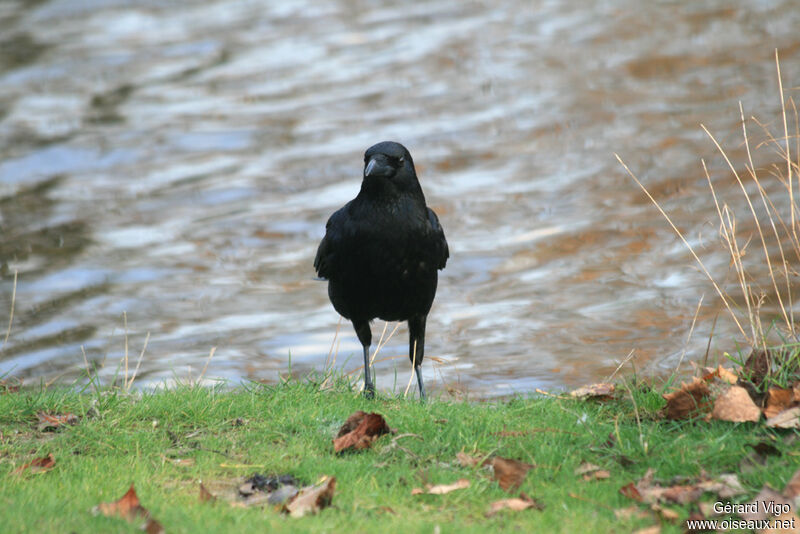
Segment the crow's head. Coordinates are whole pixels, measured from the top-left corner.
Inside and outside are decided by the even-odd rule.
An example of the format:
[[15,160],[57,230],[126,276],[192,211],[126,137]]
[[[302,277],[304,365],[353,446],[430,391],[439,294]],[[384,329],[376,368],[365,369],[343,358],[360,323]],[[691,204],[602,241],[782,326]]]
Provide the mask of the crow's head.
[[409,152],[403,145],[395,142],[386,141],[374,145],[365,152],[364,159],[364,187],[377,192],[387,193],[392,192],[399,193],[419,190],[419,185],[416,175],[413,161]]

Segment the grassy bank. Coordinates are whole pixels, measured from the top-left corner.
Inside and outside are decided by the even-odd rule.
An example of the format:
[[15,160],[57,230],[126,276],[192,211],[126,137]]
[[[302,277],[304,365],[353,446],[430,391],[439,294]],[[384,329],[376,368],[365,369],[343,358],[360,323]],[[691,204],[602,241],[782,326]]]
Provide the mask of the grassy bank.
[[[502,402],[456,403],[436,399],[426,404],[391,397],[368,402],[342,385],[323,392],[311,382],[294,382],[276,387],[252,386],[229,391],[194,388],[130,395],[114,390],[80,393],[61,389],[16,391],[0,394],[0,506],[4,532],[136,532],[140,523],[90,513],[97,504],[117,500],[133,482],[142,504],[167,532],[303,531],[308,532],[463,532],[500,531],[545,532],[625,532],[660,524],[663,532],[683,532],[683,520],[698,509],[698,502],[666,505],[662,514],[620,492],[620,488],[641,479],[650,467],[658,480],[688,480],[736,472],[745,492],[727,501],[751,500],[765,483],[781,489],[799,466],[794,430],[780,431],[751,424],[665,420],[659,412],[665,401],[648,387],[633,388],[619,398],[602,403],[555,397],[516,399]],[[269,505],[245,506],[236,488],[253,473],[294,475],[302,484],[314,484],[324,475],[337,478],[332,504],[315,515],[292,519]],[[382,414],[397,433],[381,436],[369,450],[334,454],[331,441],[346,418],[358,409]],[[459,452],[479,457],[495,455],[534,464],[517,491],[504,492],[485,467],[465,467],[456,459]],[[492,502],[518,496],[521,490],[541,507],[486,515]],[[467,478],[470,487],[442,495],[412,495],[412,489],[453,482]],[[78,420],[49,429],[36,416],[40,414],[74,414]],[[52,453],[55,464],[45,470],[24,469],[25,464]],[[199,499],[199,482],[218,498],[212,502]],[[583,476],[575,472],[586,461],[601,469]],[[699,501],[714,502],[718,497],[707,495]],[[753,448],[770,451],[758,456]]]

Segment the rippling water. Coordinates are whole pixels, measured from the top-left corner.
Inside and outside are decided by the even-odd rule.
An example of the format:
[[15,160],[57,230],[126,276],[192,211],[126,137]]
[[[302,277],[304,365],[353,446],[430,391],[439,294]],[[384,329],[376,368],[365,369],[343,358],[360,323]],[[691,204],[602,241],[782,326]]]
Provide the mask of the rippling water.
[[[679,358],[701,359],[720,302],[687,251],[612,155],[617,151],[669,211],[721,281],[729,262],[716,237],[716,215],[699,159],[705,158],[720,190],[738,210],[746,206],[720,156],[699,125],[705,124],[739,157],[742,147],[738,104],[782,132],[774,50],[778,47],[787,97],[800,80],[800,12],[792,1],[630,2],[485,2],[297,1],[132,2],[121,0],[3,2],[0,11],[0,331],[8,323],[15,270],[18,274],[13,325],[0,357],[0,374],[68,380],[82,376],[85,356],[105,380],[113,376],[128,341],[132,367],[148,338],[137,384],[198,375],[212,347],[217,347],[206,376],[274,381],[286,370],[322,369],[333,343],[337,366],[351,372],[358,366],[360,348],[349,324],[343,324],[335,344],[338,317],[328,302],[325,284],[313,280],[312,260],[328,215],[359,191],[363,150],[384,138],[401,141],[412,151],[428,199],[445,227],[452,253],[428,322],[426,378],[433,389],[456,388],[484,397],[602,379],[634,348],[639,370],[673,369]],[[378,365],[378,387],[405,387],[409,371],[404,325],[381,353],[389,358]],[[738,335],[723,313],[716,328],[711,354],[733,349]],[[685,342],[701,295],[704,299],[690,342]],[[762,148],[759,165],[779,161],[771,150]],[[764,186],[779,197],[781,185],[774,179]],[[384,325],[372,325],[376,339]]]

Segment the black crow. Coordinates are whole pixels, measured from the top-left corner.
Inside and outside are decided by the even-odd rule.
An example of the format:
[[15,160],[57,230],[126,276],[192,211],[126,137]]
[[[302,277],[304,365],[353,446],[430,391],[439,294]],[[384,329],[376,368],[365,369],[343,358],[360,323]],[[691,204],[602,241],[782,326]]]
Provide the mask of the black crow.
[[409,330],[409,355],[416,374],[421,398],[426,398],[420,367],[423,360],[426,320],[437,289],[438,270],[444,268],[449,255],[448,245],[436,214],[426,206],[425,198],[417,178],[411,155],[402,144],[387,141],[376,144],[365,151],[363,180],[358,195],[331,216],[326,225],[326,233],[319,246],[314,263],[318,276],[328,280],[328,295],[336,311],[351,321],[363,348],[365,385],[364,394],[369,398],[374,397],[375,388],[370,369],[371,320],[378,318],[388,321],[407,321]]

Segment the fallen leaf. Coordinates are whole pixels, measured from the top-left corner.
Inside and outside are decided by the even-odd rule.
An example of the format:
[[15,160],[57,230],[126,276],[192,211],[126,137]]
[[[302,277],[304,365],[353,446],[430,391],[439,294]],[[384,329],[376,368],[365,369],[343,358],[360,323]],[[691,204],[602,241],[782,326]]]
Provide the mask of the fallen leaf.
[[584,462],[574,470],[574,475],[581,475],[588,474],[601,469],[598,465],[592,464],[588,462]]
[[458,490],[467,488],[471,485],[468,479],[460,479],[451,484],[443,484],[432,486],[428,485],[424,491],[420,488],[416,488],[412,489],[412,495],[426,494],[441,495],[449,493]]
[[201,482],[199,485],[199,500],[202,502],[212,502],[216,501],[216,497],[210,492],[206,488]]
[[27,469],[29,469],[31,473],[39,473],[47,471],[51,469],[55,466],[55,460],[53,454],[51,453],[45,457],[35,458],[30,462],[23,465],[14,470],[13,474],[20,474]]
[[282,486],[276,490],[270,493],[267,499],[268,503],[273,505],[282,504],[288,502],[292,499],[299,493],[299,489],[293,485],[290,484]]
[[195,460],[192,458],[166,458],[169,462],[173,464],[178,466],[182,466],[186,467],[195,465]]
[[284,506],[284,512],[288,513],[291,517],[302,517],[309,513],[314,514],[331,504],[335,487],[336,477],[325,477],[322,482],[314,486],[309,486],[302,489],[289,503]]
[[767,393],[766,404],[764,411],[764,417],[771,418],[777,415],[781,412],[795,405],[794,390],[784,388],[770,387]]
[[717,373],[720,378],[724,381],[732,385],[737,383],[739,378],[737,374],[733,370],[725,368],[724,369],[720,364],[717,369]]
[[2,379],[4,380],[0,380],[0,394],[16,393],[20,390],[21,381],[17,380],[13,383],[9,380]]
[[682,384],[681,388],[677,391],[662,395],[667,402],[665,410],[667,419],[676,420],[694,416],[705,409],[708,405],[707,397],[710,395],[710,391],[705,381],[699,378],[695,377],[692,382]]
[[533,469],[536,466],[521,461],[499,457],[492,457],[487,463],[492,466],[495,480],[497,480],[501,488],[506,491],[516,490],[523,482],[529,470]]
[[591,473],[584,474],[582,478],[586,481],[595,480],[602,480],[609,479],[611,475],[608,470],[598,470]]
[[622,494],[635,500],[646,502],[651,504],[665,502],[671,502],[683,505],[696,502],[703,493],[707,492],[714,493],[723,498],[728,498],[745,492],[740,483],[737,476],[732,474],[726,474],[712,480],[703,479],[693,484],[674,484],[670,486],[663,486],[654,481],[654,470],[650,468],[638,483],[630,483],[619,490]]
[[679,519],[680,515],[675,511],[669,508],[664,507],[658,504],[652,504],[650,509],[655,512],[663,519],[671,522],[675,522]]
[[646,518],[651,516],[647,511],[642,509],[638,505],[633,505],[628,507],[614,510],[614,515],[617,520],[626,520],[634,518]]
[[42,412],[37,413],[38,425],[38,430],[41,431],[56,430],[65,425],[73,425],[78,423],[79,419],[77,416],[71,413],[65,414],[49,414]]
[[745,388],[738,386],[731,386],[727,391],[716,399],[712,413],[712,419],[734,422],[758,422],[761,416],[761,411],[755,404]]
[[570,392],[570,396],[581,399],[593,398],[600,399],[608,398],[612,397],[615,391],[615,385],[608,383],[597,383],[578,388]]
[[334,452],[338,453],[344,450],[351,448],[355,450],[359,450],[369,448],[376,439],[382,435],[391,432],[383,417],[379,414],[375,413],[366,413],[362,411],[357,411],[348,418],[333,441],[334,447]]
[[642,496],[633,482],[632,482],[620,488],[620,493],[625,496],[634,500],[639,501],[643,500]]
[[765,423],[767,427],[776,428],[800,428],[800,406],[798,406],[781,412],[773,417],[769,418]]
[[770,520],[769,526],[765,529],[757,530],[758,534],[796,534],[800,533],[800,518],[792,511],[783,513]]
[[722,498],[727,499],[734,496],[745,494],[746,491],[739,480],[737,474],[720,474],[715,480],[707,480],[699,482],[697,486],[706,492],[713,493]]
[[481,464],[485,461],[485,457],[472,456],[463,452],[458,452],[456,455],[457,460],[462,467],[468,467],[472,468],[476,467]]
[[133,521],[139,518],[149,519],[149,512],[141,505],[132,483],[129,489],[118,501],[105,503],[101,503],[94,509],[99,513],[106,516],[116,516],[121,517],[129,521]]
[[486,515],[491,516],[495,514],[501,510],[506,509],[513,511],[522,511],[530,508],[543,509],[543,506],[532,499],[522,492],[519,498],[504,499],[491,503],[490,508]]
[[774,507],[780,507],[784,505],[792,505],[791,500],[770,487],[765,485],[758,494],[746,506],[747,511],[739,514],[743,518],[747,520],[762,520],[768,518],[767,504]]
[[660,534],[661,530],[661,529],[660,525],[652,525],[654,526],[647,527],[634,531],[633,534]]
[[741,377],[757,387],[761,386],[770,369],[772,357],[769,351],[761,350],[753,350],[742,368],[740,372]]
[[783,495],[795,501],[799,495],[800,497],[800,468],[794,474],[787,484],[783,491]]

